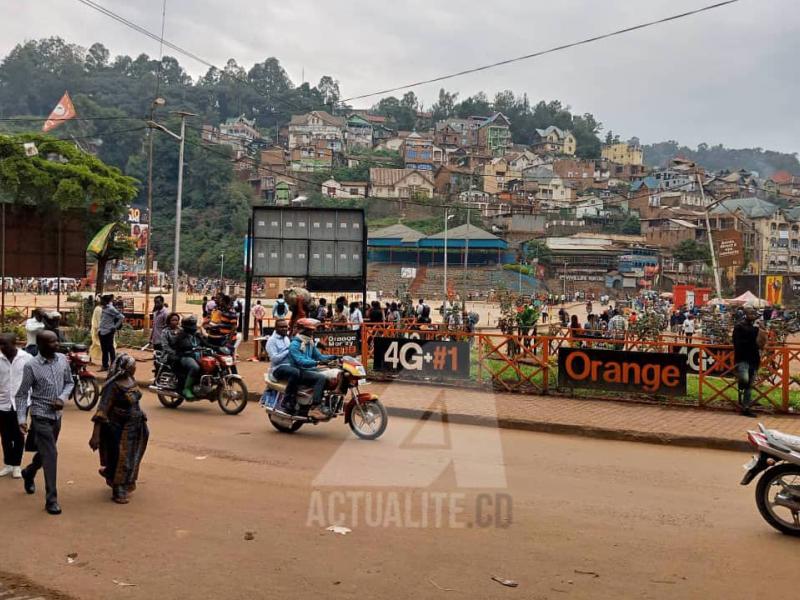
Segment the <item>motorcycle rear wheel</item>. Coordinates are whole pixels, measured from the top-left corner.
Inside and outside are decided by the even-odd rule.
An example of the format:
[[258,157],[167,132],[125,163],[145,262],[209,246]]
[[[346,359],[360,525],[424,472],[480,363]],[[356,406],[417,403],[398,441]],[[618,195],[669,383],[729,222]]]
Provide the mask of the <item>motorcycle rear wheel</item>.
[[[361,439],[370,440],[374,440],[380,437],[386,430],[388,423],[388,413],[385,407],[380,400],[373,400],[364,404],[354,406],[350,415],[349,425],[352,432]],[[375,427],[375,422],[379,419],[379,423]]]
[[174,397],[162,394],[157,394],[158,399],[163,406],[167,408],[174,409],[178,408],[185,400],[181,397]]
[[75,391],[74,400],[77,407],[83,411],[89,411],[93,409],[99,401],[100,391],[100,386],[94,378],[79,378]]
[[800,515],[794,513],[792,521],[788,521],[781,517],[785,513],[792,514],[790,509],[786,507],[780,507],[782,512],[778,513],[774,510],[775,504],[770,498],[770,492],[779,486],[789,485],[796,489],[800,487],[800,466],[792,464],[783,464],[768,470],[762,475],[756,488],[756,501],[759,511],[764,519],[774,528],[784,534],[792,536],[800,536]]
[[272,416],[272,414],[268,414],[268,419],[275,429],[282,433],[293,433],[297,431],[302,427],[304,423],[300,421],[294,421],[288,426],[282,422]]
[[230,378],[225,384],[221,384],[218,389],[218,404],[222,411],[229,415],[236,415],[242,412],[247,404],[248,396],[248,390],[243,380],[238,378]]

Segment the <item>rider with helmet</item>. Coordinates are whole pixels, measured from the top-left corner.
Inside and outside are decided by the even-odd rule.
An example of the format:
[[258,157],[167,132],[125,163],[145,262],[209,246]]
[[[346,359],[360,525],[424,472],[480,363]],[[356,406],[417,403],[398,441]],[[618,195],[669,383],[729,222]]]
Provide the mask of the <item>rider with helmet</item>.
[[182,318],[181,329],[175,336],[164,336],[165,345],[164,350],[178,377],[178,390],[182,390],[181,394],[187,399],[194,399],[193,387],[200,369],[197,361],[199,347],[208,347],[208,342],[198,332],[197,318],[193,315]]
[[291,363],[300,371],[299,383],[313,387],[312,409],[308,414],[314,418],[323,419],[329,416],[320,406],[324,389],[327,382],[326,376],[317,369],[318,365],[335,359],[335,356],[322,354],[318,349],[313,335],[321,322],[311,318],[298,319],[296,324],[297,332],[289,347],[289,356]]

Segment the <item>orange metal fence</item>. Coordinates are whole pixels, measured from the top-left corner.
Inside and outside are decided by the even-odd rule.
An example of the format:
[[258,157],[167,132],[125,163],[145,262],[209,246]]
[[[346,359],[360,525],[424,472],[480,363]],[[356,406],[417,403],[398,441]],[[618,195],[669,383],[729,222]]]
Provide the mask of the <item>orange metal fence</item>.
[[[504,392],[546,394],[560,391],[557,384],[557,365],[558,349],[562,347],[584,347],[646,352],[679,352],[687,355],[688,369],[687,396],[678,400],[706,407],[737,405],[738,391],[732,346],[697,343],[687,344],[669,335],[657,341],[643,341],[631,339],[571,337],[565,336],[526,336],[495,333],[450,331],[436,326],[397,326],[387,323],[365,323],[361,330],[361,356],[366,367],[371,369],[373,358],[373,340],[377,337],[463,341],[469,341],[471,365],[469,382],[450,380],[445,375],[433,382],[485,387]],[[761,353],[761,364],[752,393],[755,400],[780,412],[788,412],[793,404],[800,406],[800,345],[767,346]],[[373,376],[392,378],[387,374],[373,372]]]

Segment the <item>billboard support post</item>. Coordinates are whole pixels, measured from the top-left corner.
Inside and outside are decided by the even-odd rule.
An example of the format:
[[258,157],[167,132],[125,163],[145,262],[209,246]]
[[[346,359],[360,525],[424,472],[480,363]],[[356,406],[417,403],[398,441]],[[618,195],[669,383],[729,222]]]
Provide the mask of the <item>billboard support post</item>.
[[253,219],[252,217],[248,219],[247,235],[244,252],[245,268],[245,303],[242,318],[242,329],[243,341],[248,341],[249,337],[249,321],[252,298],[253,275],[252,264],[252,249]]

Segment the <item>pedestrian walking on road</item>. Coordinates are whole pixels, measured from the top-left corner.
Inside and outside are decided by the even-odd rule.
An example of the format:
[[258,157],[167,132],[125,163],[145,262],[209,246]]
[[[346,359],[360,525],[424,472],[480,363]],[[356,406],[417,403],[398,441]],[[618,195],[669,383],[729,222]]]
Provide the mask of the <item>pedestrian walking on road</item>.
[[[25,491],[29,494],[35,494],[35,475],[41,467],[44,471],[46,494],[46,509],[49,514],[56,515],[61,513],[57,492],[57,442],[61,427],[61,420],[63,408],[73,389],[72,375],[66,357],[62,354],[57,353],[59,343],[56,334],[50,331],[42,331],[37,336],[38,354],[24,366],[22,381],[15,396],[18,423],[22,434],[28,434],[25,447],[27,451],[35,451],[32,462],[21,471]],[[27,423],[29,411],[31,418],[30,429]],[[30,394],[30,408],[28,401]]]
[[140,403],[142,394],[135,381],[136,361],[130,355],[123,353],[117,356],[102,391],[101,399],[96,412],[92,419],[95,425],[88,445],[94,451],[99,450],[101,467],[100,472],[108,486],[112,488],[112,500],[119,504],[128,504],[130,493],[135,490],[141,461],[146,451],[149,435],[146,414],[141,410]]
[[259,299],[256,303],[252,310],[252,314],[254,321],[254,326],[258,336],[262,336],[263,325],[263,321],[266,316],[266,310]]
[[164,297],[158,294],[154,299],[154,303],[151,321],[152,325],[149,343],[155,350],[161,350],[161,340],[163,333],[167,326],[167,319],[169,312],[165,304]]
[[25,321],[26,341],[25,351],[32,356],[37,353],[36,341],[36,337],[39,332],[45,329],[44,316],[44,312],[41,308],[37,308],[32,311],[31,317]]
[[107,371],[110,365],[116,359],[115,344],[115,337],[116,333],[121,327],[124,320],[124,316],[112,302],[114,296],[109,294],[102,297],[101,302],[102,311],[98,328],[98,335],[101,347],[102,355],[102,366],[101,371]]
[[16,336],[12,333],[3,333],[0,337],[0,436],[2,443],[4,465],[0,472],[0,478],[11,474],[14,479],[21,479],[21,464],[24,448],[24,437],[19,428],[16,411],[15,396],[22,381],[24,366],[32,359],[31,355],[22,350],[18,350],[16,346]]

